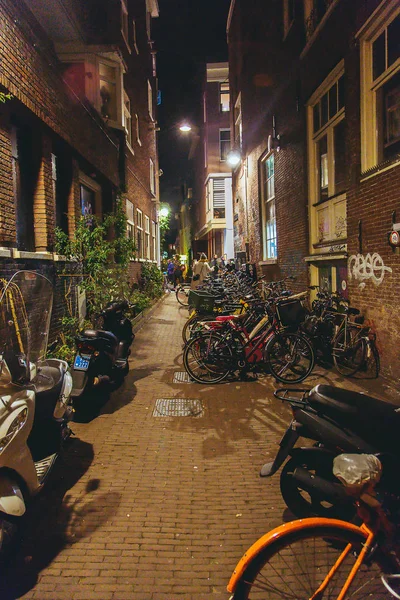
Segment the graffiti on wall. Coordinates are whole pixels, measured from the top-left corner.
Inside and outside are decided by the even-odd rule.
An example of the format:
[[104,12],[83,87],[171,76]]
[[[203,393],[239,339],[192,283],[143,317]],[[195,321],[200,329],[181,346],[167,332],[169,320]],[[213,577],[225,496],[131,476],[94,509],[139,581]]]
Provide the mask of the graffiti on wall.
[[348,276],[349,280],[354,279],[359,282],[359,288],[364,289],[366,285],[366,281],[370,280],[378,287],[383,281],[386,272],[392,273],[392,269],[384,265],[382,257],[378,253],[368,254],[364,255],[360,254],[350,256],[348,260]]

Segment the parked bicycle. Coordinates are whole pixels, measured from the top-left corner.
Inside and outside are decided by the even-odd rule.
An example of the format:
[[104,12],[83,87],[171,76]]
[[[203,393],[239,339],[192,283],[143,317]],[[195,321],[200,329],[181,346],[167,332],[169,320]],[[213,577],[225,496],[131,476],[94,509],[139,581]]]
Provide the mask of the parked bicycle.
[[301,600],[354,600],[400,598],[399,574],[400,568],[400,489],[398,481],[398,462],[388,457],[380,457],[380,461],[373,455],[349,455],[339,455],[334,461],[334,471],[343,483],[343,499],[347,500],[350,494],[355,500],[358,514],[362,524],[358,525],[344,521],[326,518],[308,518],[290,522],[280,526],[263,536],[248,549],[237,565],[227,587],[232,600],[279,600],[283,598]]
[[236,316],[232,315],[216,317],[215,322],[209,324],[209,329],[201,332],[188,342],[183,353],[183,364],[190,377],[195,381],[201,383],[218,383],[236,371],[243,374],[259,366],[266,367],[268,371],[276,380],[287,383],[297,383],[304,380],[311,372],[314,366],[314,354],[312,346],[307,337],[301,333],[294,333],[288,329],[292,327],[298,328],[298,321],[302,319],[304,312],[300,298],[289,299],[265,303],[264,315],[259,318],[256,324],[252,323],[252,328],[248,330],[245,323],[246,315]]

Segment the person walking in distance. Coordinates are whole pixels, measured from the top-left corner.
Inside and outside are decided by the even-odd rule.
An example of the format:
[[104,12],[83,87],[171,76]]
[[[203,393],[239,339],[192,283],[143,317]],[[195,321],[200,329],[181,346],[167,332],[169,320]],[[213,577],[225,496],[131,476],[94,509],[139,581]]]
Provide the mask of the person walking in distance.
[[191,285],[191,289],[195,289],[202,284],[205,278],[209,273],[213,271],[208,262],[207,257],[205,253],[201,253],[200,260],[193,264],[193,273]]

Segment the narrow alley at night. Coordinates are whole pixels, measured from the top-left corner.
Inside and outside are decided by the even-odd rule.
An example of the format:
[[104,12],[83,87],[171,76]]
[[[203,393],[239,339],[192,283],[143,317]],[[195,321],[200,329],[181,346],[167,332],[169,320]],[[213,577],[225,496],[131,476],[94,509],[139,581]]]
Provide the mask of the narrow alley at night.
[[0,0],[0,600],[208,600],[213,597],[229,600],[388,600],[400,597],[400,485],[398,481],[400,413],[400,4],[398,0],[173,0]]

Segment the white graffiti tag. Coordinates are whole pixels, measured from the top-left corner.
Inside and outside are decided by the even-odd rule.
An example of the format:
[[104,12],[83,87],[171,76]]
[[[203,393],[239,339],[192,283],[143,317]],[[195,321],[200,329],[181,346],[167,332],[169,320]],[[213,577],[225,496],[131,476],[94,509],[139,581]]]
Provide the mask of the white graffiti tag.
[[378,253],[371,254],[369,253],[365,256],[361,254],[353,255],[348,259],[348,276],[350,280],[353,278],[358,281],[360,281],[359,287],[364,290],[365,286],[365,280],[371,280],[378,287],[383,281],[386,272],[392,272],[391,268],[384,265],[383,259],[381,257]]

